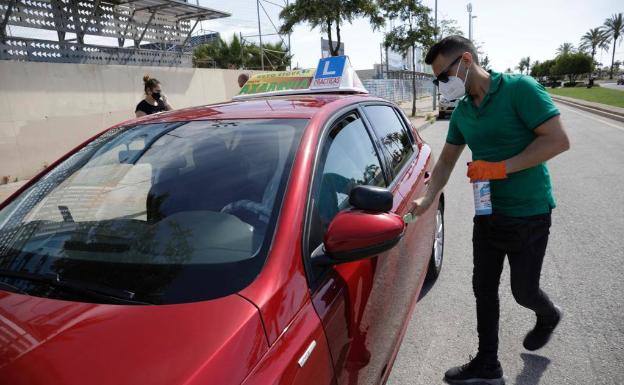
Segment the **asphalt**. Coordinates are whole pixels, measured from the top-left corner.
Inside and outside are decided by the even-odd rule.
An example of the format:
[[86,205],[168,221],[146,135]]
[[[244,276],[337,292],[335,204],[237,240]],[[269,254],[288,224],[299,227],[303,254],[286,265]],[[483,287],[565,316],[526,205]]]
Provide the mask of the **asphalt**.
[[[560,104],[563,122],[571,139],[572,149],[549,162],[558,207],[553,212],[553,227],[542,273],[542,287],[566,313],[550,344],[535,352],[525,351],[522,346],[523,335],[533,326],[535,318],[532,312],[516,304],[511,294],[509,279],[509,267],[506,262],[501,282],[500,358],[508,384],[526,385],[601,384],[624,385],[624,124],[594,115]],[[428,287],[417,305],[389,379],[388,385],[442,384],[443,372],[449,367],[465,363],[470,354],[475,354],[477,344],[475,306],[471,283],[472,260],[471,237],[473,207],[470,184],[465,176],[465,161],[470,160],[470,152],[466,149],[446,188],[446,237],[443,270],[438,280]],[[422,133],[437,154],[441,150],[449,121],[439,121],[425,129]]]
[[601,87],[603,87],[620,90],[620,91],[624,91],[624,85],[617,85],[617,83],[615,82],[609,83],[601,83]]

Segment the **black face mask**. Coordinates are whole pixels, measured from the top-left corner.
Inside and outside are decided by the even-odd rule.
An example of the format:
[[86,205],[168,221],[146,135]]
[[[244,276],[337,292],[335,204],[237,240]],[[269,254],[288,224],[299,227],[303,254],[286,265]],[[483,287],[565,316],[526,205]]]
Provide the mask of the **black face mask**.
[[152,95],[151,95],[153,99],[158,100],[161,98],[161,93],[157,92],[153,92]]

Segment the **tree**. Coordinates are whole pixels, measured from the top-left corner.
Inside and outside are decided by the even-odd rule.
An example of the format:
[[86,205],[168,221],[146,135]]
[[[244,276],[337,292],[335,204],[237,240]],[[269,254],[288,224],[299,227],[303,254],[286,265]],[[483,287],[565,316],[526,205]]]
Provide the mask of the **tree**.
[[517,66],[515,67],[521,72],[519,73],[523,73],[524,69],[525,69],[525,65],[524,58],[521,58]]
[[383,11],[384,17],[393,20],[399,20],[399,25],[395,27],[384,36],[384,45],[407,56],[410,50],[412,51],[412,116],[416,116],[416,76],[415,67],[416,61],[415,54],[417,45],[427,50],[434,44],[435,28],[430,17],[431,9],[423,5],[421,0],[379,0],[380,7]]
[[525,57],[521,59],[517,67],[515,68],[519,69],[521,74],[523,73],[526,68],[527,74],[528,74],[530,69],[530,57]]
[[592,68],[593,62],[590,56],[584,53],[574,53],[572,54],[562,55],[557,58],[555,64],[551,67],[550,72],[556,75],[567,75],[571,84],[574,84],[576,77],[579,75],[591,72]]
[[538,78],[542,76],[541,73],[542,69],[541,67],[542,65],[537,59],[533,64],[532,68],[531,66],[530,75],[533,77],[538,77]]
[[[341,25],[345,22],[351,23],[355,17],[363,17],[368,18],[374,30],[383,25],[385,20],[379,15],[379,9],[375,0],[297,0],[282,9],[279,16],[283,23],[280,28],[280,33],[284,34],[291,33],[295,25],[306,22],[313,28],[319,27],[323,33],[327,33],[329,44],[330,52],[332,56],[338,56],[341,42]],[[334,41],[333,35],[334,29],[336,37]]]
[[613,42],[612,61],[610,73],[610,79],[613,79],[613,74],[615,59],[615,51],[618,40],[624,33],[624,20],[623,13],[618,13],[620,14],[615,14],[610,18],[605,21],[604,26],[604,30],[607,35]]
[[437,39],[440,40],[448,36],[454,35],[458,35],[463,36],[463,31],[458,27],[456,19],[443,19],[439,22],[438,29],[438,34]]
[[555,65],[556,60],[547,60],[543,62],[536,61],[533,66],[530,72],[531,76],[538,78],[538,80],[542,80],[546,77],[549,81],[553,82],[558,80],[558,76],[551,71],[551,68]]
[[566,42],[562,44],[558,47],[556,51],[558,57],[559,56],[566,55],[574,53],[576,51],[574,45],[571,43]]
[[195,48],[193,55],[194,67],[207,67],[228,68],[232,66],[236,68],[242,67],[242,64],[245,59],[249,60],[250,57],[245,58],[242,54],[242,46],[238,36],[234,34],[230,43],[230,45],[221,38],[212,43],[201,45]]
[[[262,53],[264,55],[265,65],[268,63],[271,70],[281,71],[286,70],[290,63],[292,57],[289,53],[287,49],[280,40],[278,43],[264,43]],[[254,44],[246,44],[244,47],[244,51],[250,53],[250,58],[242,64],[244,68],[255,69],[262,69],[262,62],[260,49],[258,45]]]
[[608,49],[610,39],[607,33],[603,29],[599,28],[592,28],[582,36],[580,41],[579,50],[588,53],[586,52],[591,52],[592,63],[594,60],[597,49]]
[[[234,34],[229,44],[221,38],[213,43],[201,45],[195,48],[193,55],[194,67],[235,68],[261,69],[260,47],[256,44],[242,43],[236,34]],[[265,57],[269,63],[272,70],[285,70],[290,63],[291,57],[288,52],[281,42],[276,43],[267,43],[263,44],[263,50]]]
[[491,69],[490,65],[490,61],[488,56],[486,54],[480,61],[480,65],[484,70],[488,71]]

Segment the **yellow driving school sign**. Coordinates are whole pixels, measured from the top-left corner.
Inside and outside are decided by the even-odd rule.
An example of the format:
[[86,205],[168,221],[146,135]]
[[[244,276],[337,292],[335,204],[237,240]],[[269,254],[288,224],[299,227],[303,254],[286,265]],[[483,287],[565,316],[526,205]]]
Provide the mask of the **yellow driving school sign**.
[[239,96],[272,93],[289,90],[304,90],[309,88],[315,73],[315,69],[302,69],[304,70],[283,71],[258,74],[251,77],[245,84],[240,91]]

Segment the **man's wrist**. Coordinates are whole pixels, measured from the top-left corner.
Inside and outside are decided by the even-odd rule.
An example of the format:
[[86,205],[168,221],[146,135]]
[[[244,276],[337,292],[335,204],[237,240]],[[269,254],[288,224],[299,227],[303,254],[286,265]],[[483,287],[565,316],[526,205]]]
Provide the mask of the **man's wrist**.
[[514,168],[514,165],[513,158],[511,158],[504,161],[503,160],[505,167],[505,173],[508,174],[509,174],[516,171]]

